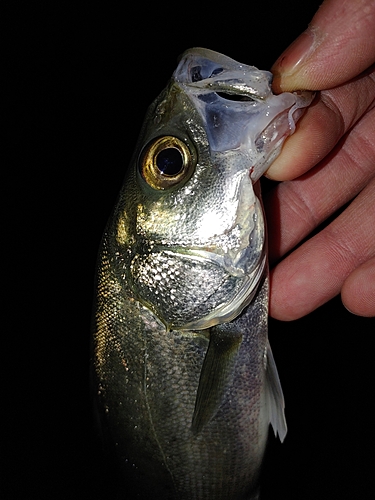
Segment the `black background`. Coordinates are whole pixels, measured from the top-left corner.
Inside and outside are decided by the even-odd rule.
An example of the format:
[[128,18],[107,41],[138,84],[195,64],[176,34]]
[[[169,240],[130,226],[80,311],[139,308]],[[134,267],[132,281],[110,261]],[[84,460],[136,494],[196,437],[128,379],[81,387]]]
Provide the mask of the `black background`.
[[[89,346],[91,307],[96,256],[102,232],[119,190],[147,107],[164,87],[176,65],[177,56],[190,46],[203,46],[267,70],[282,51],[305,29],[320,1],[282,1],[226,3],[224,8],[214,1],[200,4],[178,3],[94,4],[82,2],[73,7],[52,2],[36,5],[13,2],[6,19],[8,30],[6,41],[5,86],[1,98],[7,128],[2,142],[5,150],[2,221],[3,231],[3,294],[2,393],[4,476],[0,494],[3,499],[108,499],[112,497],[112,465],[100,451],[93,428],[89,390]],[[263,500],[285,498],[289,500],[370,499],[374,494],[373,452],[375,445],[374,433],[373,382],[374,320],[351,316],[337,298],[310,315],[294,323],[270,322],[270,337],[286,399],[286,412],[289,431],[284,445],[271,438],[263,476]]]

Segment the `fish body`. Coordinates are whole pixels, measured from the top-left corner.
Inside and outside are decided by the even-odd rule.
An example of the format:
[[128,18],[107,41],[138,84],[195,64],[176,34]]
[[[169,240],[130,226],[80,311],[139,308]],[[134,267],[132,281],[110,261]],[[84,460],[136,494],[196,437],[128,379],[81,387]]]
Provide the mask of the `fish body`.
[[257,181],[280,151],[284,139],[293,132],[295,121],[312,99],[308,93],[273,95],[270,88],[271,74],[239,63],[223,55],[204,49],[192,49],[183,54],[169,84],[150,107],[118,201],[104,234],[99,255],[93,335],[93,361],[98,409],[108,438],[114,444],[123,472],[125,491],[130,477],[135,476],[138,498],[189,499],[228,499],[257,498],[257,483],[270,423],[283,441],[286,433],[283,395],[267,337],[268,287],[266,229]]

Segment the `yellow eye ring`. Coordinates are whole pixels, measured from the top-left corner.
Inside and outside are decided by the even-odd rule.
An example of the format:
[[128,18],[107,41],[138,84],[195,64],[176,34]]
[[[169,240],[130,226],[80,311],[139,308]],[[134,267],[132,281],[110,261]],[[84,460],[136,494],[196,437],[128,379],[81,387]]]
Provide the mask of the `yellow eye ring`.
[[185,142],[173,136],[163,136],[152,140],[145,148],[140,156],[139,169],[141,175],[146,182],[153,188],[159,190],[164,190],[177,185],[188,180],[193,172],[196,162],[195,152],[191,151]]

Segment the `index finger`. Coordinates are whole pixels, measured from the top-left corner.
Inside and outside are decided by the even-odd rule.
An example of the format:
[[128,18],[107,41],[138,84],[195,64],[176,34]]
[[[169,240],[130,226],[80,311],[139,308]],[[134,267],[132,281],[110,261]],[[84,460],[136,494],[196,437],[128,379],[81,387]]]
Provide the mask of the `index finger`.
[[344,135],[353,128],[360,118],[375,105],[375,65],[358,78],[336,88],[320,92],[303,116],[297,124],[296,131],[285,143],[281,153],[268,170],[265,175],[272,179],[281,181],[294,179],[308,171],[327,155]]

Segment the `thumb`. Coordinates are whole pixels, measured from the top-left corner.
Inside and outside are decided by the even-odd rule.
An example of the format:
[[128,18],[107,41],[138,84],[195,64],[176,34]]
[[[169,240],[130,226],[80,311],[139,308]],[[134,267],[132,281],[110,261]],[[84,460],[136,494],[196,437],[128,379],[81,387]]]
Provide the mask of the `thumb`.
[[328,89],[344,83],[363,72],[375,61],[375,0],[325,0],[313,18],[307,30],[298,37],[284,52],[273,66],[274,79],[273,86],[276,92],[306,89],[311,90],[319,90]]

